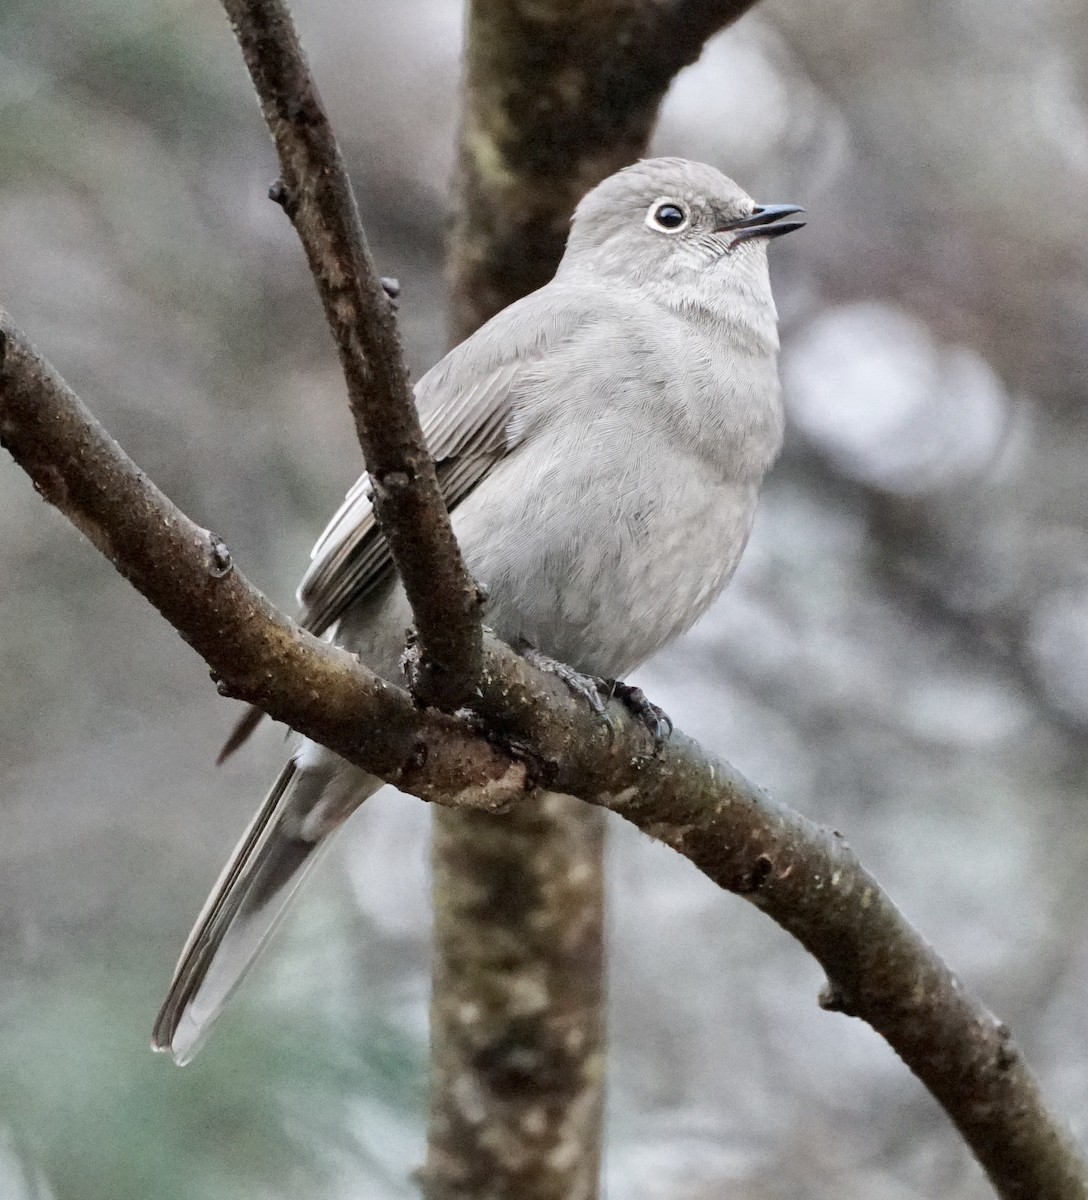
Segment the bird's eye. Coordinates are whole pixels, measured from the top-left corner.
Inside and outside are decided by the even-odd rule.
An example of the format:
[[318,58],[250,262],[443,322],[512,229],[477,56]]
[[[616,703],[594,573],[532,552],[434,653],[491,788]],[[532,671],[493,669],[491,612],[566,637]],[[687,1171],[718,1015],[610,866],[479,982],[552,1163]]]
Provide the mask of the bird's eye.
[[646,224],[651,228],[666,232],[676,232],[686,227],[690,219],[687,207],[678,201],[666,198],[662,198],[655,201],[649,208],[646,219]]

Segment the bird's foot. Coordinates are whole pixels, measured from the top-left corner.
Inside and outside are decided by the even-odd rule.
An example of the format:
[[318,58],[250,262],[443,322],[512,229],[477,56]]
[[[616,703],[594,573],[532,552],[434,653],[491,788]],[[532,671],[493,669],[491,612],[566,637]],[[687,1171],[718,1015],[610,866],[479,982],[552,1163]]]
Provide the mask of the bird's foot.
[[586,702],[608,727],[611,736],[614,728],[612,720],[607,711],[607,703],[614,698],[619,699],[647,730],[653,740],[653,754],[657,757],[672,733],[673,723],[662,709],[648,700],[640,688],[620,681],[585,674],[545,654],[521,638],[514,648],[530,665],[554,675],[563,681],[572,693]]
[[647,698],[641,688],[618,680],[606,681],[610,686],[610,693],[622,702],[635,717],[639,719],[653,739],[655,757],[659,754],[671,736],[673,729],[673,722],[666,712]]

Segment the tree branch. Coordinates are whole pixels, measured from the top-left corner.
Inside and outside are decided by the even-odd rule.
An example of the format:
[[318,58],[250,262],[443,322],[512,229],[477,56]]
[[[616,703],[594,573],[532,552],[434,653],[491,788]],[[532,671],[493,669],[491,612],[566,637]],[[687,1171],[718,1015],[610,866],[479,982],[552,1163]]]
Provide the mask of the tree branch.
[[665,0],[659,6],[653,40],[645,46],[646,57],[656,61],[659,73],[668,72],[669,81],[681,69],[697,60],[707,40],[737,20],[754,6],[755,0]]
[[[447,768],[466,786],[482,786],[496,805],[523,791],[524,771],[465,731],[462,726],[431,711],[422,725],[408,694],[386,686],[346,651],[306,633],[270,604],[234,567],[229,550],[218,537],[194,524],[137,468],[0,308],[0,443],[31,477],[38,493],[65,514],[206,660],[222,694],[250,702],[303,733],[321,740],[358,766],[371,764],[383,778],[398,778],[407,789],[430,788],[427,779],[443,779]],[[443,782],[428,798],[437,800],[449,784]]]
[[649,757],[646,731],[614,702],[615,737],[553,677],[541,674],[496,640],[486,638],[478,713],[484,728],[416,706],[406,691],[379,680],[352,656],[306,634],[281,615],[240,575],[222,541],[191,523],[134,465],[0,309],[0,442],[31,477],[40,493],[73,521],[208,662],[225,693],[250,700],[373,773],[427,800],[489,811],[534,803],[534,784],[565,791],[613,811],[684,855],[717,884],[750,900],[796,937],[821,962],[830,980],[821,1003],[869,1021],[944,1106],[1005,1200],[1082,1200],[1088,1196],[1088,1173],[1069,1134],[1048,1110],[1033,1077],[1005,1027],[970,995],[901,915],[842,839],[775,802],[726,764],[712,760],[677,730],[660,757]]
[[303,245],[341,359],[351,407],[375,496],[376,511],[412,608],[424,656],[416,684],[419,701],[452,711],[472,695],[480,665],[480,598],[458,549],[412,398],[391,303],[374,268],[342,156],[299,43],[289,12],[282,0],[223,0],[254,84],[280,160],[282,177],[269,192],[289,216]]

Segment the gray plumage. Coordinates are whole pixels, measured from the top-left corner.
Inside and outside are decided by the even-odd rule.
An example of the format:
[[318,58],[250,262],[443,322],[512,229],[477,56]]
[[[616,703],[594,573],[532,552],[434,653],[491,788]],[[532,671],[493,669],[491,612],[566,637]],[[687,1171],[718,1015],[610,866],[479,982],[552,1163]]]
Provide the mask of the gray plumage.
[[[590,675],[621,679],[694,622],[729,581],[748,537],[761,480],[780,449],[783,421],[777,370],[778,335],[765,255],[768,239],[798,226],[779,219],[800,210],[791,206],[759,207],[734,183],[711,167],[676,159],[645,160],[610,177],[583,198],[575,213],[566,251],[552,283],[501,312],[426,374],[415,389],[421,419],[468,568],[490,591],[485,621],[505,640],[525,639],[547,655]],[[190,1058],[330,835],[381,783],[306,740],[281,774],[223,873],[188,942],[154,1031],[153,1044],[183,1062]],[[361,477],[318,542],[298,593],[305,625],[356,651],[379,674],[398,681],[404,631],[412,619],[372,511],[369,481]]]

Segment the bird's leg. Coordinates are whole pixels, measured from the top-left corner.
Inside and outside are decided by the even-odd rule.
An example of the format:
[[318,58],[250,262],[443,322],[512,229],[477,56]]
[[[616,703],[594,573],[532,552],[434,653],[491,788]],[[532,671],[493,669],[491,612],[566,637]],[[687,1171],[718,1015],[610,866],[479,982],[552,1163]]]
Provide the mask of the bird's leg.
[[606,705],[612,694],[611,682],[597,677],[581,673],[572,667],[545,654],[523,638],[518,638],[514,644],[514,649],[529,665],[556,676],[578,697],[584,700],[605,722],[611,730],[612,722],[606,711]]
[[619,699],[647,730],[653,739],[654,755],[658,755],[672,733],[673,723],[662,709],[648,700],[640,688],[617,680],[587,675],[545,654],[523,638],[519,638],[513,647],[530,665],[554,675],[561,679],[574,694],[588,703],[612,731],[613,723],[607,712],[607,703],[614,698]]

